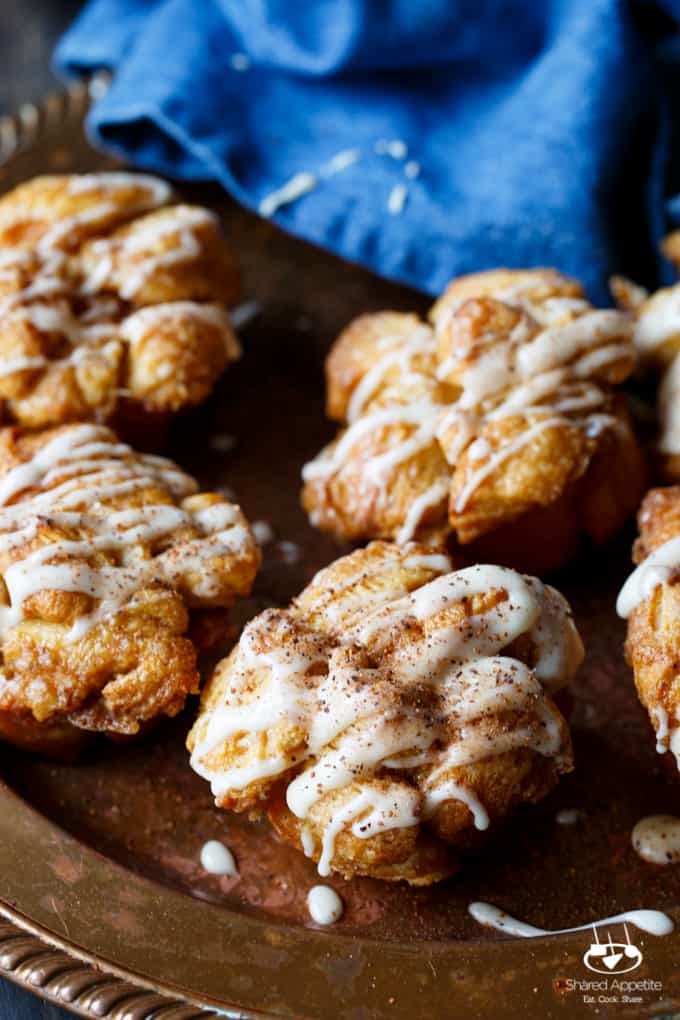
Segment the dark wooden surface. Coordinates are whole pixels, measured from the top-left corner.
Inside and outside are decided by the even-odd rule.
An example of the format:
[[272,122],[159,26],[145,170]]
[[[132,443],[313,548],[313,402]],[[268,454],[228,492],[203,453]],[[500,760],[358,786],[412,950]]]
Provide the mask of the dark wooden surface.
[[[0,112],[9,112],[26,100],[38,100],[47,91],[56,87],[57,81],[50,68],[51,52],[58,37],[82,6],[82,0],[0,0]],[[66,1020],[72,1015],[43,1002],[7,982],[0,981],[0,1020]]]

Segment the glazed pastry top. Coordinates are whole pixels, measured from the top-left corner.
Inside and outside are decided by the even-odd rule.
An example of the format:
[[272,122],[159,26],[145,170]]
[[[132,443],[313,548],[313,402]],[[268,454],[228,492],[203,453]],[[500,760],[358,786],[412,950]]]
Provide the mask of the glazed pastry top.
[[[634,316],[634,341],[641,364],[661,374],[657,395],[657,407],[659,422],[658,449],[665,459],[665,472],[673,481],[680,476],[680,357],[680,284],[660,289],[650,294],[647,290],[622,277],[614,277],[611,281],[612,292],[618,304]],[[680,269],[680,231],[667,236],[662,246],[664,253]]]
[[576,282],[552,270],[519,271],[497,270],[455,280],[431,310],[431,327],[409,314],[382,313],[357,319],[338,339],[327,361],[329,414],[348,425],[335,442],[304,468],[305,502],[315,523],[334,525],[326,504],[341,501],[343,479],[350,488],[350,477],[372,507],[399,503],[402,473],[411,477],[410,497],[392,522],[389,508],[383,512],[382,527],[403,543],[417,534],[423,518],[446,514],[461,541],[468,541],[535,506],[555,501],[568,483],[583,475],[607,433],[629,429],[613,396],[613,387],[629,376],[635,362],[630,316],[618,311],[593,309]]
[[[130,670],[139,683],[129,685],[132,701],[112,727],[124,730],[142,711],[146,681],[161,704],[172,695],[172,659],[179,648],[184,659],[183,679],[196,686],[195,653],[189,641],[177,637],[187,631],[189,611],[224,608],[249,591],[260,559],[257,546],[240,508],[216,493],[198,493],[195,481],[167,459],[136,453],[105,427],[83,424],[37,433],[23,433],[15,429],[0,430],[0,643],[0,708],[31,711],[38,719],[82,707],[116,672],[120,687]],[[128,665],[113,666],[119,655]]]
[[657,750],[662,753],[670,749],[680,766],[680,698],[677,681],[677,665],[680,646],[678,623],[680,616],[680,487],[675,485],[649,491],[642,504],[638,516],[640,535],[634,547],[634,556],[637,566],[622,588],[617,601],[618,614],[629,620],[625,654],[632,667],[640,699],[648,711],[657,737]]
[[373,543],[323,569],[287,610],[267,610],[248,624],[235,651],[220,666],[203,696],[201,712],[189,739],[193,768],[209,780],[218,804],[239,809],[256,806],[283,779],[288,809],[300,823],[302,843],[319,862],[319,873],[327,875],[333,862],[336,835],[346,826],[359,839],[433,822],[445,804],[455,801],[478,830],[488,827],[491,809],[470,769],[482,763],[506,762],[512,754],[533,754],[553,761],[556,771],[570,767],[571,755],[567,726],[549,695],[569,680],[582,659],[582,647],[564,598],[537,580],[497,566],[478,566],[452,572],[450,559],[423,546]]
[[201,207],[174,203],[171,189],[164,181],[145,174],[114,172],[36,178],[0,198],[0,395],[5,419],[35,427],[96,417],[109,418],[121,398],[131,399],[154,411],[173,411],[204,399],[225,365],[240,354],[224,305],[238,296],[238,275],[213,213]]

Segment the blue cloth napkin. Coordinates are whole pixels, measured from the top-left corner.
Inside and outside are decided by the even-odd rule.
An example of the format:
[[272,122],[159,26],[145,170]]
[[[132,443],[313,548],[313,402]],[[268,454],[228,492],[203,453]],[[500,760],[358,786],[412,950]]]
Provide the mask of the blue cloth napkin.
[[[553,265],[582,279],[595,299],[607,300],[607,274],[624,271],[652,284],[668,273],[657,253],[658,240],[680,212],[680,161],[672,114],[680,88],[680,0],[288,0],[92,0],[55,51],[56,68],[69,75],[111,68],[113,86],[91,111],[88,128],[97,142],[139,166],[184,179],[215,179],[248,208],[272,216],[281,227],[390,278],[436,293],[456,274],[493,266]],[[303,194],[286,203],[266,199],[293,179]]]

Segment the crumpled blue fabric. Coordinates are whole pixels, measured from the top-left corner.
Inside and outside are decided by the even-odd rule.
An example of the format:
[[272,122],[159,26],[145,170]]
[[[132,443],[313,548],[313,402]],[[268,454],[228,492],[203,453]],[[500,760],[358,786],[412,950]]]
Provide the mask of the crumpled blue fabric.
[[[608,274],[621,271],[652,285],[669,278],[669,269],[657,253],[660,237],[680,216],[680,147],[674,122],[680,108],[680,0],[300,0],[92,0],[56,48],[55,64],[67,76],[110,68],[113,84],[88,115],[93,140],[138,166],[186,180],[216,179],[242,204],[257,212],[264,198],[301,172],[316,175],[317,187],[273,213],[280,227],[385,276],[437,294],[453,275],[489,267],[551,265],[582,279],[595,300],[606,301]],[[333,156],[356,149],[360,157],[341,171],[323,177]]]

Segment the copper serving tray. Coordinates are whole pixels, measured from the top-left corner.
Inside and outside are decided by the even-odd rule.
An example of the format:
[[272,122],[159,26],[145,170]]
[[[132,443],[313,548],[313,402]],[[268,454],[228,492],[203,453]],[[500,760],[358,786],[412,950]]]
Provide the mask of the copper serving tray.
[[[79,765],[56,765],[4,747],[0,752],[0,961],[0,973],[82,1016],[126,1020],[183,1020],[207,1016],[381,1019],[441,1018],[592,1017],[680,1017],[680,933],[661,939],[631,930],[645,960],[630,978],[662,982],[662,990],[641,992],[641,1002],[588,1003],[569,982],[598,978],[582,965],[589,934],[512,941],[478,926],[466,912],[470,900],[487,900],[542,928],[566,928],[636,907],[662,908],[680,922],[680,867],[657,868],[642,862],[630,848],[630,828],[645,813],[680,811],[680,782],[655,753],[652,730],[637,701],[622,653],[623,627],[614,615],[614,594],[629,568],[630,533],[603,551],[592,553],[554,580],[572,602],[588,653],[575,688],[572,724],[578,768],[540,807],[524,811],[488,851],[443,885],[419,890],[367,880],[331,880],[347,904],[343,921],[329,929],[314,928],[305,911],[306,892],[318,879],[311,863],[276,840],[269,828],[214,810],[207,785],[189,769],[183,740],[196,706],[143,740],[123,747],[103,743]],[[211,403],[176,424],[168,452],[207,485],[233,488],[251,520],[265,519],[276,532],[253,596],[240,612],[243,620],[264,605],[284,603],[342,549],[310,528],[298,504],[300,466],[332,433],[323,413],[322,359],[331,339],[353,314],[383,307],[425,309],[423,298],[283,234],[237,207],[212,186],[194,186],[185,192],[219,210],[244,268],[246,291],[261,303],[262,312],[243,333],[245,357],[227,373]],[[98,169],[111,164],[88,146],[82,130],[89,89],[78,86],[0,122],[0,183],[5,189],[38,172]],[[241,880],[212,878],[199,867],[199,849],[207,838],[223,838],[238,856]],[[223,433],[236,437],[235,450],[223,455],[210,448],[210,437]],[[587,817],[570,828],[556,823],[561,808],[579,808]]]

